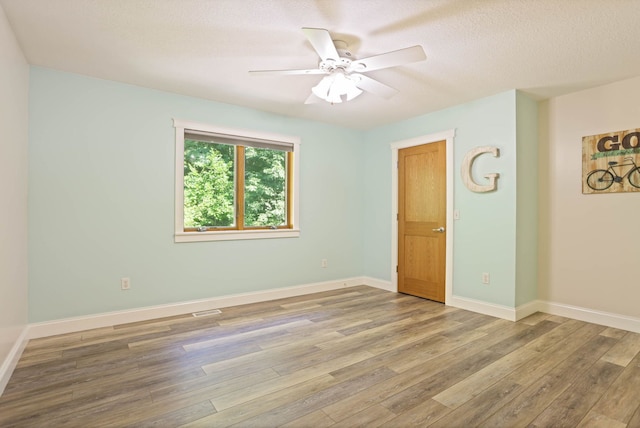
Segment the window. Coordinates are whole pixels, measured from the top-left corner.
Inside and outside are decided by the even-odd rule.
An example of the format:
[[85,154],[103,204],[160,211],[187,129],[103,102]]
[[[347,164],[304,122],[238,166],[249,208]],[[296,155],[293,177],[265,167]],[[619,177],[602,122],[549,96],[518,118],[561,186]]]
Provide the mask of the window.
[[174,120],[176,131],[176,209],[175,242],[294,237],[299,236],[298,221],[298,186],[299,138],[224,128],[184,121]]

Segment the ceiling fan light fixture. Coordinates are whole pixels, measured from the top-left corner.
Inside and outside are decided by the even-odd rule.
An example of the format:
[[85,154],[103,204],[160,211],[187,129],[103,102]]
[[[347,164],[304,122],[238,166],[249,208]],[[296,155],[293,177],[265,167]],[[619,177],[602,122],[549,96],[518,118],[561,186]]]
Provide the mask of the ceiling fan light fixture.
[[331,86],[325,99],[326,101],[332,103],[330,104],[340,103],[343,101],[341,96],[342,94],[338,84],[336,84],[336,80],[335,78]]
[[350,101],[364,92],[356,86],[356,82],[348,75],[341,70],[337,70],[329,75],[324,77],[316,86],[312,88],[312,92],[318,97],[332,104],[343,102],[343,96],[346,96],[346,101]]
[[312,93],[318,97],[324,100],[328,97],[334,78],[333,74],[323,77],[323,78],[317,85],[312,88]]

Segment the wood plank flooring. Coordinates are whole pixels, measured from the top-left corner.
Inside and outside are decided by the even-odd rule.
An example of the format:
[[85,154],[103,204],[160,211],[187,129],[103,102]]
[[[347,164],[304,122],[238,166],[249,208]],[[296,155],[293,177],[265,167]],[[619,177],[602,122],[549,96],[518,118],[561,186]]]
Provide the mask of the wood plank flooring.
[[472,427],[640,427],[640,334],[539,313],[515,323],[400,294],[362,286],[334,291],[222,309],[222,313],[205,317],[179,316],[33,340],[28,345],[0,401],[0,427],[229,427],[378,427]]

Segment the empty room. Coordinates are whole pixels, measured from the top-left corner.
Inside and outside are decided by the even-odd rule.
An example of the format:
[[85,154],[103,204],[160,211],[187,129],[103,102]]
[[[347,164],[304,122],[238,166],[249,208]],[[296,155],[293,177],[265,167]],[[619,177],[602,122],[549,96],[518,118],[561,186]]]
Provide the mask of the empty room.
[[485,0],[0,0],[0,427],[321,427],[472,427],[640,427],[640,288],[637,275],[640,197],[640,0]]

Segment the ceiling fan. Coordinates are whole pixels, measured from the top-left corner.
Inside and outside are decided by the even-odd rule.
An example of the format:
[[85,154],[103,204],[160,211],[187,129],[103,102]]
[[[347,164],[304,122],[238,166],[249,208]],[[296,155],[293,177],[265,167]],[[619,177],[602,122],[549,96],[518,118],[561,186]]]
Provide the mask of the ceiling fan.
[[301,28],[320,58],[319,67],[312,69],[275,70],[266,70],[250,71],[249,73],[255,75],[300,75],[317,74],[326,76],[312,89],[312,93],[304,104],[314,103],[319,100],[324,100],[333,104],[351,100],[366,91],[385,98],[389,98],[395,94],[397,90],[365,75],[363,73],[425,60],[426,55],[422,47],[418,45],[357,60],[351,58],[351,53],[347,50],[344,42],[332,40],[330,33],[326,29],[312,28]]

